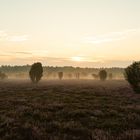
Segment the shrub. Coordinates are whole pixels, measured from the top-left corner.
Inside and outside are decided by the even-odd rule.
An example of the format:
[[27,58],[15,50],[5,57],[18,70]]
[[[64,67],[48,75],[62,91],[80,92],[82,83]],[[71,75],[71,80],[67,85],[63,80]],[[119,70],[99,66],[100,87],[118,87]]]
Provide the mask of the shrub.
[[58,76],[61,81],[63,77],[63,72],[58,72]]
[[41,63],[40,62],[36,62],[38,63],[35,63],[32,65],[30,70],[29,73],[30,78],[33,83],[38,83],[40,81],[42,76],[43,76],[43,68]]
[[76,79],[80,79],[80,73],[75,73],[75,75]]
[[111,81],[113,77],[113,74],[111,73],[109,73],[108,77]]
[[3,80],[8,78],[8,77],[5,73],[1,72],[0,73],[0,79]]
[[72,74],[71,73],[67,73],[69,74],[67,75],[70,80],[72,78]]
[[99,77],[100,76],[96,74],[92,74],[92,76],[94,79],[98,79]]
[[107,78],[107,72],[105,70],[101,70],[99,73],[99,76],[100,80],[105,81]]
[[140,84],[139,86],[140,82],[140,62],[135,62],[129,66],[125,69],[125,75],[124,73],[125,78],[129,83],[133,89],[136,93],[140,93]]

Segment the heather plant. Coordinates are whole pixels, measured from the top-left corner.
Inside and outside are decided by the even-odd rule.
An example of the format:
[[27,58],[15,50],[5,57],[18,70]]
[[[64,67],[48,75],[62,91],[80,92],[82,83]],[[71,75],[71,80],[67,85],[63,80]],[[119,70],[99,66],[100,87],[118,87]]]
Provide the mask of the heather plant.
[[125,78],[131,86],[136,93],[140,93],[140,62],[135,62],[129,66],[125,69],[125,75],[124,73]]
[[41,63],[40,62],[36,62],[38,63],[35,63],[32,65],[30,70],[29,73],[30,78],[33,83],[38,83],[41,79],[43,75],[43,68]]

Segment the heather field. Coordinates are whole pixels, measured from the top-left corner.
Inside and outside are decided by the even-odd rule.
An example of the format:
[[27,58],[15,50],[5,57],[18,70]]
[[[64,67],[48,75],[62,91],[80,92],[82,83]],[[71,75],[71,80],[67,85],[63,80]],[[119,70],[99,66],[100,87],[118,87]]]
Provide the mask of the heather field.
[[140,140],[140,94],[134,94],[128,83],[122,80],[112,80],[103,82],[99,81],[91,80],[47,80],[42,81],[37,85],[31,83],[27,80],[9,80],[5,81],[0,81],[0,140]]

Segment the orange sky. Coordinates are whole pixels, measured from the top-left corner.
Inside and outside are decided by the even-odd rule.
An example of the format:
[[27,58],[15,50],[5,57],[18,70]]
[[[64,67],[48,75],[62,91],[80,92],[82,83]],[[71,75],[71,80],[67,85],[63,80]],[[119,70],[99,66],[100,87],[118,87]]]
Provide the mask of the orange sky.
[[16,0],[5,0],[0,2],[0,17],[1,21],[0,26],[0,65],[18,65],[31,64],[36,61],[41,61],[45,65],[62,66],[66,65],[68,66],[93,67],[124,67],[135,61],[140,59],[139,51],[140,53],[140,8],[139,10],[140,0],[111,0],[70,0],[66,1],[62,0],[26,0],[22,1]]

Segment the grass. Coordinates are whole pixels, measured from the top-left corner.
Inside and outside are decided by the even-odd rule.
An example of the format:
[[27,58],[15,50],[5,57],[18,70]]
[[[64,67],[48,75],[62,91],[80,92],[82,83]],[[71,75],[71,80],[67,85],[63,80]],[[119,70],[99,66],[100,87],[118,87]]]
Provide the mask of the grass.
[[124,81],[108,81],[104,82],[89,80],[61,80],[63,81],[54,80],[42,81],[37,85],[33,85],[28,81],[14,81],[10,81],[0,82],[0,139],[3,140],[140,140],[140,94],[134,94],[128,84]]

